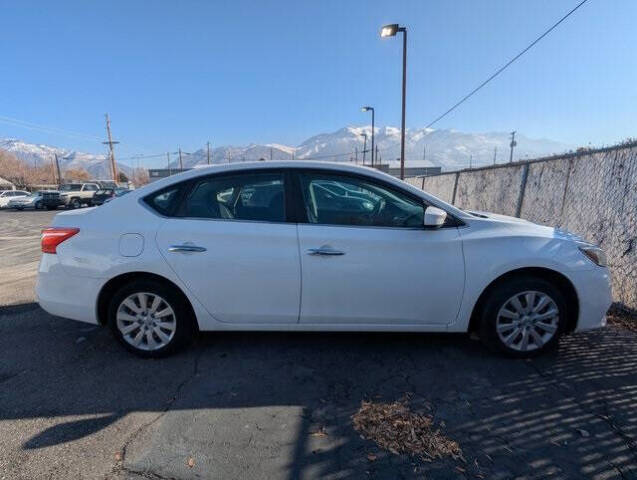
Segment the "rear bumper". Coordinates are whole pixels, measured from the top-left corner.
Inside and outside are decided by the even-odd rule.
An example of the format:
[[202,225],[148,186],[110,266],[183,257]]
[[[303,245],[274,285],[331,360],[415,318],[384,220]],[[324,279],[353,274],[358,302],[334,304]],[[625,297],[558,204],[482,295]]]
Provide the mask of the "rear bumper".
[[611,289],[610,274],[608,268],[595,267],[594,269],[583,271],[572,272],[571,279],[575,287],[579,301],[579,315],[577,325],[575,331],[583,331],[603,327],[606,325],[606,314],[612,302],[612,294]]
[[51,254],[42,254],[36,284],[36,293],[37,301],[44,310],[53,315],[93,324],[98,324],[96,309],[98,295],[104,280],[68,275],[59,262],[57,255]]

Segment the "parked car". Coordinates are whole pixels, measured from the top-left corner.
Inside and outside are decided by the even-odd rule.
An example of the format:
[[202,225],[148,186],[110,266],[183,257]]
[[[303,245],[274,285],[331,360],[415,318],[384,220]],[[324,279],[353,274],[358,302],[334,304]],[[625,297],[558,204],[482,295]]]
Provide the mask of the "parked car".
[[30,194],[29,192],[21,190],[5,190],[0,192],[0,208],[7,208],[10,201],[15,199],[29,196]]
[[60,200],[61,204],[71,209],[79,208],[84,205],[90,206],[93,196],[100,188],[98,184],[94,183],[68,183],[70,184],[65,184],[60,187]]
[[60,192],[56,190],[44,190],[40,192],[42,196],[41,201],[41,207],[50,210],[54,210],[58,208],[62,204],[62,200],[60,198]]
[[93,197],[91,201],[91,205],[98,206],[111,200],[116,197],[121,196],[129,192],[130,190],[123,188],[105,188],[97,191]]
[[19,210],[30,209],[38,209],[42,208],[42,201],[43,195],[41,191],[37,191],[26,196],[20,196],[12,198],[8,203],[7,207],[13,209]]
[[[466,212],[379,171],[350,165],[294,161],[242,163],[196,169],[157,181],[130,193],[106,208],[58,214],[42,236],[42,254],[36,288],[40,305],[51,314],[94,324],[109,325],[117,339],[129,350],[145,357],[162,356],[187,343],[197,330],[473,332],[491,349],[516,357],[535,355],[555,345],[562,334],[605,326],[605,314],[611,302],[609,275],[603,250],[567,232],[502,215]],[[372,208],[361,208],[361,202],[344,202],[337,196],[320,195],[328,180],[348,191],[361,192]]]

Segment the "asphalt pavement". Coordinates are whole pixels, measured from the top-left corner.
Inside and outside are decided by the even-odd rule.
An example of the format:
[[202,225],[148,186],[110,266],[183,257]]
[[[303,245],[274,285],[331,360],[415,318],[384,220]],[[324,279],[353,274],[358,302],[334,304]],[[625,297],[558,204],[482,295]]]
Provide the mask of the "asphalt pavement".
[[[0,212],[0,479],[80,478],[95,479],[287,479],[325,478],[530,479],[637,479],[637,346],[635,334],[615,327],[564,337],[557,350],[534,360],[509,360],[490,353],[464,335],[216,333],[203,334],[188,350],[162,360],[142,360],[121,349],[107,329],[49,316],[34,302],[33,285],[37,263],[39,230],[50,222],[52,212]],[[393,454],[358,436],[350,420],[363,401],[392,402],[410,394],[412,409],[432,416],[438,429],[461,446],[463,458],[426,461],[411,456]]]

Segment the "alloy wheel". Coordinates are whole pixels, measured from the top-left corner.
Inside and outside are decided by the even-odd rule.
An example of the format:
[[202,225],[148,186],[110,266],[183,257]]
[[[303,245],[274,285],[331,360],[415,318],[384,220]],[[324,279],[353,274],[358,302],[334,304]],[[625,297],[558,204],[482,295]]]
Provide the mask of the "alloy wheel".
[[502,306],[497,314],[496,325],[497,334],[502,342],[506,347],[519,352],[526,352],[541,348],[556,335],[559,325],[559,309],[555,301],[545,293],[537,291],[525,291],[516,294],[508,299]]
[[176,317],[173,309],[165,299],[154,293],[140,292],[130,295],[120,303],[116,313],[116,325],[124,340],[137,349],[148,351],[158,350],[169,344],[175,335],[176,327]]

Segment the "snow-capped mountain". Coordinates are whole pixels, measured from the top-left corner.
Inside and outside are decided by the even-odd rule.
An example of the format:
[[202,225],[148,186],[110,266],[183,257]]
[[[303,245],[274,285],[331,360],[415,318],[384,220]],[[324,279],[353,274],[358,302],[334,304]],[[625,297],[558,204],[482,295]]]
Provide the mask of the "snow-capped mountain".
[[[495,152],[497,162],[507,162],[509,157],[509,134],[504,132],[484,133],[467,133],[454,130],[408,129],[406,133],[405,154],[407,166],[441,166],[443,170],[449,170],[468,167],[470,162],[474,166],[492,164]],[[296,147],[274,144],[239,146],[223,146],[211,150],[211,163],[222,163],[266,159],[282,160],[297,159],[319,159],[329,161],[362,162],[364,148],[366,164],[370,161],[371,147],[371,126],[348,126],[331,133],[320,134],[306,140]],[[572,146],[551,140],[541,139],[533,139],[517,134],[516,139],[517,145],[514,151],[514,160],[539,157],[568,151]],[[382,163],[389,163],[394,167],[400,155],[400,129],[393,127],[375,127],[375,141]],[[201,149],[182,157],[183,167],[206,164],[207,160],[207,149]],[[179,162],[173,157],[172,167],[179,167]]]
[[[108,179],[112,177],[110,165],[106,154],[95,154],[80,152],[72,150],[39,144],[33,144],[12,138],[0,139],[0,149],[8,151],[12,153],[18,158],[26,162],[31,165],[44,165],[53,163],[56,153],[62,170],[80,168],[86,170],[94,179]],[[131,173],[131,167],[117,162],[118,169],[128,175]]]
[[[473,167],[493,163],[494,152],[500,164],[509,160],[509,133],[500,132],[488,133],[470,133],[451,130],[418,129],[414,128],[406,131],[406,166],[441,166],[444,171],[468,167],[471,161]],[[246,146],[221,146],[211,149],[211,163],[222,163],[261,160],[319,159],[329,161],[362,162],[364,148],[366,164],[370,162],[371,146],[371,126],[348,126],[331,133],[324,133],[309,138],[296,147],[277,144],[250,144]],[[7,150],[31,164],[51,162],[56,152],[62,168],[85,168],[94,178],[110,178],[110,169],[106,155],[85,153],[43,145],[31,144],[14,139],[0,140],[0,148]],[[516,138],[517,145],[514,151],[514,160],[539,157],[568,151],[572,146],[547,139],[534,139],[518,134]],[[396,166],[400,151],[400,129],[388,126],[375,128],[375,143],[378,148],[378,158],[383,162]],[[190,153],[182,155],[182,163],[185,168],[208,163],[206,147]],[[171,168],[178,168],[180,164],[177,155],[171,154]],[[118,168],[129,175],[131,168],[118,162]]]

